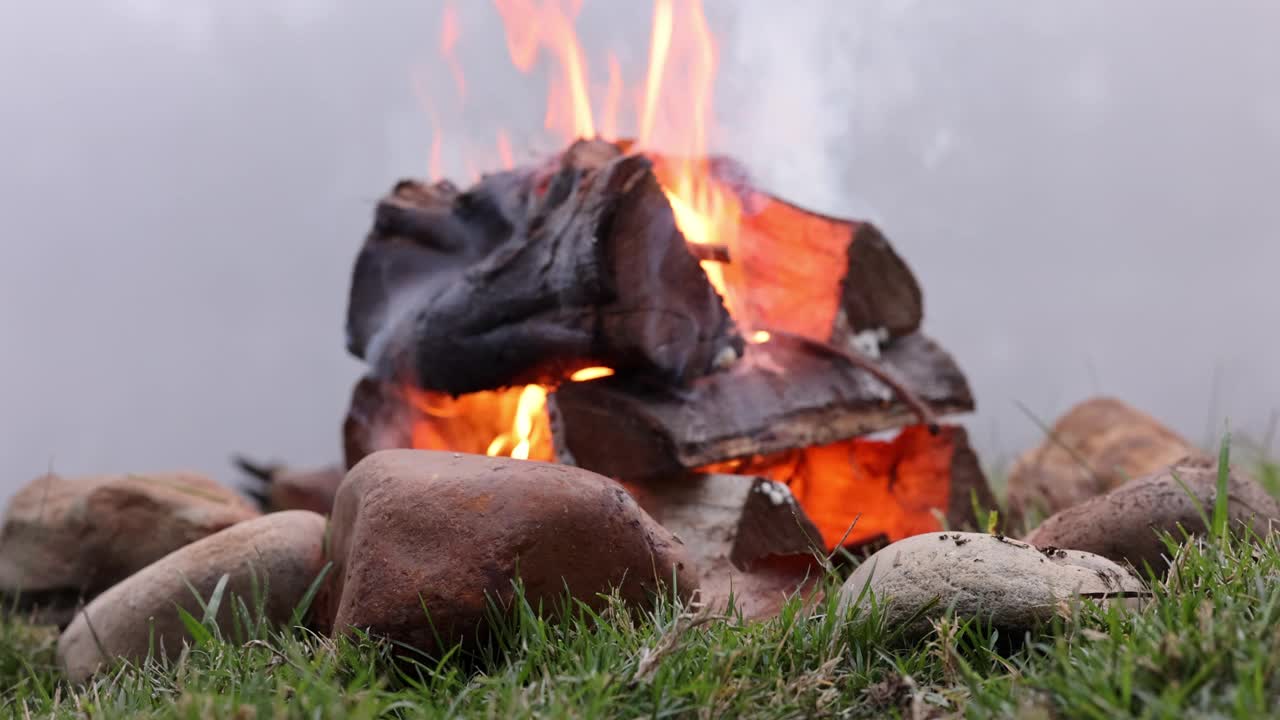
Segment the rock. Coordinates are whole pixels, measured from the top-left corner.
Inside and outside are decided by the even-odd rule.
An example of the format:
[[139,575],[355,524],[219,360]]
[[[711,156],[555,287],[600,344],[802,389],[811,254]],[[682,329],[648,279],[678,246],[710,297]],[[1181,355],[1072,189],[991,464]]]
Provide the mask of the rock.
[[324,566],[325,517],[306,511],[290,511],[266,515],[234,526],[182,548],[128,578],[97,597],[77,615],[58,640],[57,657],[69,680],[80,683],[116,657],[136,661],[147,657],[150,639],[153,635],[157,653],[162,649],[172,659],[189,637],[175,607],[179,605],[199,620],[203,613],[187,582],[208,601],[223,574],[230,575],[217,616],[220,627],[229,638],[233,629],[231,597],[240,596],[250,608],[255,607],[254,578],[265,591],[265,616],[274,623],[287,622]]
[[517,570],[529,601],[553,615],[567,588],[572,596],[597,609],[604,604],[599,595],[616,586],[624,600],[641,607],[649,605],[660,581],[669,585],[674,578],[681,596],[694,590],[697,575],[681,543],[645,513],[619,484],[593,473],[569,466],[456,453],[415,450],[384,450],[365,457],[348,473],[335,501],[331,534],[334,568],[325,603],[332,615],[334,633],[361,628],[433,654],[483,634],[490,598],[505,605],[512,597]]
[[186,472],[68,478],[50,474],[30,482],[10,500],[0,532],[0,591],[50,606],[51,618],[63,625],[82,598],[90,598],[173,551],[223,529],[260,515],[250,502],[208,478]]
[[1008,479],[1008,499],[1011,527],[1021,528],[1030,515],[1044,517],[1106,492],[1128,480],[1155,472],[1180,459],[1198,452],[1190,443],[1148,415],[1114,398],[1097,397],[1077,405],[1059,418],[1041,445],[1024,453],[1014,464]]
[[[909,639],[919,638],[930,630],[930,620],[939,618],[951,607],[957,618],[987,617],[995,627],[1016,632],[1033,629],[1066,609],[1073,596],[1102,597],[1146,592],[1143,584],[1131,572],[1107,559],[1088,553],[1038,548],[1006,537],[974,533],[949,532],[918,535],[891,544],[863,562],[841,588],[841,608],[857,603],[864,587],[869,587],[859,606],[868,609],[873,594],[893,628],[910,621],[903,634]],[[939,601],[920,618],[910,619],[935,600]]]
[[[1193,535],[1207,531],[1199,510],[1178,481],[1185,484],[1211,518],[1217,495],[1217,462],[1204,458],[1189,458],[1157,473],[1128,482],[1109,492],[1051,516],[1027,537],[1027,541],[1038,546],[1049,545],[1094,553],[1143,571],[1147,565],[1159,573],[1167,568],[1166,549],[1156,532],[1161,529],[1180,539],[1179,525]],[[1280,503],[1252,478],[1232,468],[1228,480],[1228,516],[1231,526],[1247,523],[1261,536],[1267,533],[1269,523],[1280,521]]]

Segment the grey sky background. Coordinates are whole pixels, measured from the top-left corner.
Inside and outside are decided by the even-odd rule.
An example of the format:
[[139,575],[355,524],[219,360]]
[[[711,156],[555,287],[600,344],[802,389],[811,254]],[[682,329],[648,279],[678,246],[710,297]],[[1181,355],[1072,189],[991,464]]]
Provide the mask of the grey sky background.
[[[359,365],[343,353],[342,326],[349,270],[376,198],[401,176],[426,174],[435,110],[451,175],[465,180],[464,149],[492,148],[497,127],[510,128],[518,155],[553,150],[557,144],[540,132],[545,83],[510,68],[498,15],[487,2],[461,2],[459,51],[469,85],[461,108],[438,49],[440,1],[255,0],[9,0],[0,9],[0,498],[50,466],[63,473],[192,468],[232,481],[227,458],[235,450],[303,465],[339,459],[339,427]],[[818,210],[871,217],[884,228],[926,288],[926,328],[955,354],[974,386],[981,411],[968,421],[985,462],[998,465],[1040,435],[1015,400],[1048,419],[1093,392],[1116,393],[1202,442],[1228,417],[1236,429],[1261,439],[1280,404],[1280,342],[1273,285],[1280,270],[1280,92],[1280,2],[1179,0],[753,1],[708,0],[708,16],[721,46],[715,147],[745,160],[767,188]],[[649,3],[587,0],[577,27],[601,83],[606,49],[616,49],[629,83],[643,77],[649,30]]]

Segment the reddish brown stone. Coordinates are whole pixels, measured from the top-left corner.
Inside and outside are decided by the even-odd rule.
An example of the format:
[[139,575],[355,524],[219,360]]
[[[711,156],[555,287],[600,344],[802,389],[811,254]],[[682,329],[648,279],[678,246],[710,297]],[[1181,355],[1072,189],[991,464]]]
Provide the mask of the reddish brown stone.
[[1152,417],[1115,398],[1095,397],[1075,406],[1057,420],[1042,443],[1019,457],[1011,470],[1008,481],[1008,504],[1015,531],[1034,517],[1042,518],[1112,490],[1128,480],[1155,472],[1184,457],[1199,453],[1190,443]]
[[[1047,519],[1026,538],[1027,542],[1042,547],[1053,547],[1090,552],[1121,563],[1129,563],[1142,573],[1148,567],[1163,574],[1167,566],[1167,548],[1157,533],[1162,530],[1181,541],[1183,532],[1201,534],[1207,531],[1200,512],[1212,515],[1217,497],[1217,462],[1203,458],[1190,458],[1151,475],[1125,483],[1107,493],[1060,512]],[[1256,480],[1233,468],[1228,477],[1228,521],[1234,529],[1245,523],[1262,537],[1280,520],[1280,505]]]
[[237,641],[233,609],[237,597],[249,607],[261,606],[264,618],[275,624],[288,622],[323,569],[324,517],[309,511],[289,511],[265,515],[218,532],[162,558],[103,593],[79,613],[58,640],[58,662],[71,682],[80,682],[119,657],[138,663],[153,651],[175,659],[191,637],[177,610],[181,608],[197,618],[203,617],[202,601],[210,601],[221,579],[228,578],[216,617],[219,628],[227,639]]
[[680,595],[688,597],[698,577],[681,543],[646,514],[619,484],[593,473],[568,466],[455,453],[414,450],[387,450],[371,454],[352,469],[338,492],[331,523],[332,580],[322,601],[332,615],[335,633],[358,627],[431,653],[483,636],[490,598],[503,605],[513,598],[513,583],[518,573],[530,602],[553,613],[566,591],[593,608],[604,604],[600,596],[615,586],[624,600],[641,607],[649,605],[654,593],[674,580]]

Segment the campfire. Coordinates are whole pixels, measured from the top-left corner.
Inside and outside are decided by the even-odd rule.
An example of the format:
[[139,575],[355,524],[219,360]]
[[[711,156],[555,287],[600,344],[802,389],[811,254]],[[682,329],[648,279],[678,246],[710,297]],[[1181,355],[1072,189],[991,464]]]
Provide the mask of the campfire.
[[[546,127],[563,135],[566,149],[538,162],[516,167],[504,135],[499,149],[505,165],[463,189],[445,179],[400,181],[381,202],[354,266],[347,317],[348,349],[369,366],[354,390],[344,429],[346,466],[389,447],[446,450],[575,465],[621,481],[663,524],[698,525],[677,505],[731,503],[738,568],[765,557],[803,552],[806,540],[825,548],[856,547],[974,523],[974,504],[991,505],[991,495],[961,427],[940,424],[936,418],[975,408],[967,382],[951,356],[921,332],[923,297],[914,275],[879,229],[866,222],[813,213],[757,188],[739,162],[708,153],[716,50],[698,3],[656,2],[647,75],[636,92],[635,137],[616,137],[622,98],[628,96],[614,62],[599,115],[590,103],[587,63],[573,31],[571,10],[554,1],[500,0],[512,62],[528,71],[543,50],[558,61],[546,111]],[[750,500],[771,497],[799,520],[778,520]]]

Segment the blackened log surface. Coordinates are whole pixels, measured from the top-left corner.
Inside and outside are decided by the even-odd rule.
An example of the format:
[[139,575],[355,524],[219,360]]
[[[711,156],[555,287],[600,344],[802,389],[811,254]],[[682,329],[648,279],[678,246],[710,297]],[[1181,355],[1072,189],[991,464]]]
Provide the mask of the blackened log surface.
[[841,287],[841,309],[843,320],[853,332],[885,329],[892,338],[914,333],[920,326],[923,315],[923,299],[921,290],[908,266],[897,254],[882,233],[870,223],[861,223],[857,228],[848,250],[848,269]]
[[528,176],[512,173],[502,173],[484,178],[465,198],[447,181],[429,185],[407,180],[397,183],[391,194],[376,206],[373,225],[355,261],[347,311],[347,348],[353,355],[371,361],[376,337],[386,338],[391,327],[400,319],[394,312],[407,313],[414,309],[414,302],[429,298],[460,278],[467,269],[509,238],[527,190]]
[[[839,359],[782,337],[749,346],[743,359],[730,370],[698,379],[688,390],[671,391],[616,376],[562,386],[549,397],[558,459],[613,477],[637,477],[670,473],[734,459],[833,442],[911,423],[915,415],[882,384]],[[947,352],[919,333],[894,340],[884,348],[880,361],[939,415],[970,411],[975,407],[966,379]]]
[[405,182],[378,208],[373,229],[355,264],[348,314],[348,345],[352,352],[370,363],[375,378],[409,380],[422,388],[457,394],[535,382],[551,383],[582,367],[599,364],[677,385],[704,374],[741,349],[741,340],[722,302],[687,248],[648,160],[640,156],[619,157],[615,148],[604,143],[577,143],[554,164],[489,176],[463,194],[446,185],[426,186]]
[[980,524],[981,519],[976,515],[974,504],[984,511],[996,510],[998,505],[977,457],[969,442],[966,429],[959,426],[948,426],[942,429],[949,433],[954,447],[951,464],[950,501],[947,510],[948,528],[954,530],[986,531]]
[[344,463],[348,470],[367,455],[380,450],[412,447],[412,429],[415,416],[401,389],[392,384],[366,377],[359,380],[353,390],[351,402],[343,425]]
[[760,560],[791,555],[824,554],[825,547],[820,531],[800,507],[786,485],[763,478],[757,478],[746,498],[737,534],[729,558],[737,568],[752,570]]

